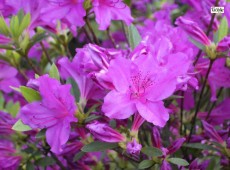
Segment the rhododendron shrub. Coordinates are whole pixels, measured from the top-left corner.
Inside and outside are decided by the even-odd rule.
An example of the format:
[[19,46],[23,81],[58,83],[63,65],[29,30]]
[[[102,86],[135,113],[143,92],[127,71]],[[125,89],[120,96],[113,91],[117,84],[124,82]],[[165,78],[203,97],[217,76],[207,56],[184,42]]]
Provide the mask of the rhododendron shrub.
[[[176,169],[203,170],[229,169],[230,165],[230,31],[230,2],[226,0],[204,0],[200,1],[186,0],[75,0],[0,0],[0,170],[24,170],[58,169],[64,170],[75,169],[79,170],[102,169],[153,169],[167,170]],[[224,13],[211,13],[211,7],[224,7]]]

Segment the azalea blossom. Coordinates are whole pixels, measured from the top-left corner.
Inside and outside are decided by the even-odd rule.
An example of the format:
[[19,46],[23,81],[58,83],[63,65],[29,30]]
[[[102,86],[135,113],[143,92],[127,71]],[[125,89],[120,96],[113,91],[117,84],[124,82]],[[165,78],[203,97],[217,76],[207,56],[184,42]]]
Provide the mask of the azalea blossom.
[[[163,127],[167,121],[169,117],[168,110],[165,108],[162,100],[168,97],[173,93],[176,88],[177,81],[177,77],[180,75],[185,74],[190,64],[187,59],[187,56],[181,53],[173,54],[169,57],[164,56],[164,63],[162,63],[162,55],[158,53],[159,58],[155,58],[151,55],[139,57],[133,61],[120,57],[112,60],[110,66],[108,70],[108,75],[111,79],[115,89],[108,93],[104,100],[102,108],[106,116],[110,118],[123,119],[129,118],[133,114],[138,111],[141,116],[146,120],[158,126]],[[180,69],[176,68],[180,65]]]
[[111,20],[123,20],[126,24],[130,25],[133,20],[130,9],[125,3],[120,0],[92,0],[93,11],[94,11],[96,17],[96,21],[99,25],[99,29],[102,30],[106,30],[110,24]]
[[48,143],[51,147],[51,151],[56,153],[60,153],[62,151],[62,147],[68,140],[70,133],[71,128],[70,123],[73,122],[77,122],[77,119],[73,116],[76,110],[76,106],[74,101],[74,97],[70,94],[70,90],[71,86],[69,85],[61,85],[57,80],[53,79],[46,75],[45,75],[38,78],[37,80],[39,83],[39,91],[41,95],[42,99],[41,101],[36,101],[28,104],[21,108],[20,117],[24,123],[28,125],[32,128],[39,128],[41,129],[46,128],[46,138]]

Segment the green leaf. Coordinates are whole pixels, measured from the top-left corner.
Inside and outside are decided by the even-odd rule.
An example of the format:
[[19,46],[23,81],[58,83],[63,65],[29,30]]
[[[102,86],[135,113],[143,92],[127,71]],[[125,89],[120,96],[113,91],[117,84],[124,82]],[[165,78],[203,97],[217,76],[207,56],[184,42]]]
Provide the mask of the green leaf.
[[189,38],[190,42],[192,43],[198,48],[202,50],[205,50],[205,46],[192,38]]
[[46,129],[42,129],[41,131],[37,133],[35,137],[36,139],[40,139],[44,137],[45,137],[46,131]]
[[154,157],[158,157],[163,155],[162,151],[159,149],[155,147],[151,147],[150,146],[146,147],[143,147],[141,151],[143,151],[141,152],[147,155],[147,156]]
[[100,118],[101,118],[101,116],[93,114],[94,115],[90,115],[90,116],[86,118],[84,122],[87,123],[92,122],[90,121],[96,120]]
[[47,37],[47,33],[45,32],[38,32],[40,33],[36,33],[30,40],[30,42],[28,46],[27,45],[26,53],[28,53],[28,52],[32,46],[35,46],[33,45],[39,42],[40,42]]
[[206,150],[210,150],[217,151],[217,149],[211,146],[206,144],[196,143],[192,143],[188,144],[184,144],[183,147],[185,147],[197,149]]
[[32,89],[25,86],[20,86],[20,90],[24,98],[29,102],[37,101],[41,100],[41,98],[40,94],[36,91]]
[[27,125],[23,124],[23,123],[20,118],[13,126],[12,129],[18,131],[23,131],[21,132],[26,131],[28,131],[32,129]]
[[80,149],[84,152],[92,152],[103,151],[108,149],[112,149],[118,147],[118,144],[116,143],[111,143],[96,141],[95,141],[91,143],[86,145]]
[[24,30],[29,26],[31,18],[30,14],[29,13],[27,14],[23,17],[22,22],[21,22],[19,27],[18,34],[21,35]]
[[12,34],[13,38],[17,39],[18,38],[20,34],[19,33],[19,20],[17,16],[13,16],[10,21],[10,30]]
[[123,1],[126,5],[130,6],[132,2],[130,1],[132,0],[123,0]]
[[142,39],[136,27],[132,24],[128,27],[128,40],[131,47],[133,49],[140,43]]
[[0,91],[0,110],[3,110],[4,106],[4,98],[2,93]]
[[223,17],[223,19],[221,21],[218,31],[218,42],[224,38],[226,35],[227,37],[228,31],[228,22],[226,18],[227,17]]
[[80,91],[78,86],[74,79],[70,78],[68,78],[67,81],[68,84],[71,84],[72,88],[71,89],[71,93],[75,98],[75,99],[78,103],[80,99]]
[[73,162],[75,162],[82,158],[86,153],[81,151],[76,154],[75,155],[73,159]]
[[60,80],[60,76],[57,66],[53,63],[50,69],[49,73],[50,77],[57,79],[59,82]]
[[5,35],[8,36],[10,35],[10,32],[8,27],[6,23],[4,18],[1,16],[0,19],[0,33]]
[[173,164],[181,166],[188,166],[189,164],[186,160],[179,158],[169,158],[168,161]]
[[19,111],[20,107],[20,103],[18,102],[14,103],[11,101],[10,101],[6,104],[5,108],[9,114],[10,113],[13,117],[17,117],[16,116]]
[[154,165],[154,164],[153,160],[143,160],[143,161],[139,163],[138,168],[140,169],[144,169],[149,168]]
[[35,166],[30,162],[29,161],[26,165],[26,170],[34,170],[35,168]]
[[0,44],[0,49],[12,50],[16,50],[10,45],[4,45]]
[[35,164],[40,166],[44,167],[48,166],[53,165],[56,163],[54,159],[51,157],[43,157],[45,158],[41,158],[36,161]]

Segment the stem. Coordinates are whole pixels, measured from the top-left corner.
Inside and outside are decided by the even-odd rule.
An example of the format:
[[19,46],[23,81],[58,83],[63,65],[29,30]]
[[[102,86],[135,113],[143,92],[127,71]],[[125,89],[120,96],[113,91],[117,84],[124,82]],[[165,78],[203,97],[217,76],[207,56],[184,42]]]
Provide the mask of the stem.
[[210,72],[213,64],[214,62],[214,60],[210,60],[210,64],[207,72],[205,76],[204,83],[202,87],[201,92],[199,96],[199,97],[196,109],[195,108],[195,113],[194,117],[192,121],[192,125],[190,131],[190,135],[189,133],[188,142],[187,140],[188,144],[190,140],[192,135],[193,131],[194,128],[196,123],[196,119],[199,109],[200,109],[201,101],[204,91],[208,78]]
[[85,28],[86,27],[82,27],[83,32],[85,33],[86,37],[89,41],[90,43],[94,43],[93,42],[91,39],[89,34]]
[[25,55],[25,57],[30,66],[36,74],[41,75],[41,74],[34,65],[32,61],[31,61],[27,55]]
[[127,32],[125,28],[125,26],[123,22],[124,21],[121,21],[122,27],[123,33],[124,31],[126,41],[129,47],[130,47],[130,44],[128,40],[128,36]]
[[15,60],[14,56],[13,58],[14,64],[16,68],[23,77],[28,81],[29,79],[26,74],[22,71],[20,67]]
[[97,44],[99,44],[99,41],[96,36],[89,21],[88,20],[86,16],[85,20],[86,24],[88,27],[93,37],[94,42]]
[[[214,102],[213,103],[209,111],[208,112],[207,116],[206,116],[205,120],[208,120],[209,116],[210,118],[211,112],[215,106],[217,102],[217,100]],[[223,90],[223,86],[222,89],[221,87],[217,95],[217,97],[218,99],[221,94]]]
[[110,40],[112,43],[114,48],[117,48],[116,45],[115,41],[112,36],[110,30],[110,28],[107,28],[107,35]]
[[44,45],[42,41],[41,40],[40,44],[45,55],[48,60],[48,61],[52,66],[52,61]]
[[67,170],[67,168],[65,168],[61,161],[57,158],[55,154],[53,154],[50,150],[49,152],[54,160],[55,160],[58,165],[61,169],[62,170]]
[[182,93],[183,98],[181,98],[181,102],[180,105],[181,103],[180,114],[181,119],[180,122],[181,120],[180,124],[181,122],[180,129],[180,133],[182,136],[183,128],[183,118],[184,104],[184,90]]

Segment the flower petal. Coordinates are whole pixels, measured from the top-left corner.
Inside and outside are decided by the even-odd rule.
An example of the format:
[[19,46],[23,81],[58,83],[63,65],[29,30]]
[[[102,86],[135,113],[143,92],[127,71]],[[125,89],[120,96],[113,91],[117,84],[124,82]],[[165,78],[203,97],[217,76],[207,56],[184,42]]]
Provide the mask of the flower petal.
[[136,110],[134,103],[130,100],[130,96],[129,95],[117,92],[114,90],[109,93],[108,94],[104,99],[104,103],[102,107],[102,110],[105,114],[107,116],[110,118],[121,119],[125,119],[130,117]]
[[155,125],[162,127],[164,127],[169,118],[168,110],[165,108],[162,101],[156,102],[147,101],[146,103],[142,103],[140,102],[136,103],[137,110],[138,110],[141,116],[149,122],[154,124]]
[[62,151],[62,145],[63,145],[68,141],[70,133],[70,123],[66,121],[63,121],[47,129],[46,134],[46,138],[48,143],[51,147],[51,151],[58,154],[59,153]]

